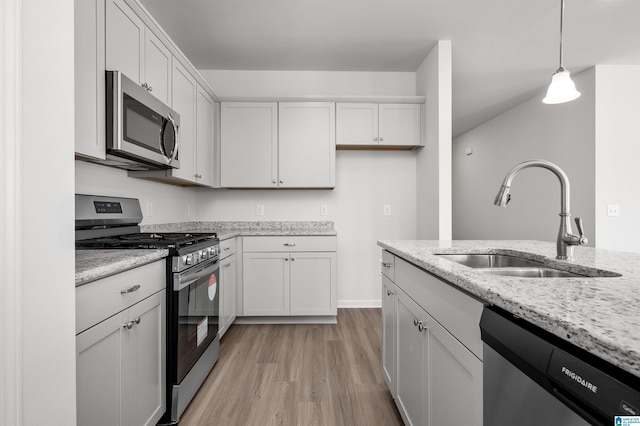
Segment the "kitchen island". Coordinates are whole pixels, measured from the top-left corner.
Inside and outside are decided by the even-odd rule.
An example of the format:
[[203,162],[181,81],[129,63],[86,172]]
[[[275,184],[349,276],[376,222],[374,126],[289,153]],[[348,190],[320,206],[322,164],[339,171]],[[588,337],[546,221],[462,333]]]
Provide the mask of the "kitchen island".
[[[556,248],[555,243],[538,241],[439,241],[433,240],[411,241],[407,240],[399,241],[386,240],[377,242],[380,247],[398,257],[436,276],[485,303],[495,305],[635,375],[640,377],[640,254],[582,247],[576,248],[575,259],[570,261],[555,260]],[[542,262],[552,267],[578,273],[588,273],[600,275],[593,277],[557,278],[522,278],[488,274],[438,256],[438,254],[453,254],[458,253],[492,253],[509,254]],[[607,276],[612,272],[622,275],[617,277]]]

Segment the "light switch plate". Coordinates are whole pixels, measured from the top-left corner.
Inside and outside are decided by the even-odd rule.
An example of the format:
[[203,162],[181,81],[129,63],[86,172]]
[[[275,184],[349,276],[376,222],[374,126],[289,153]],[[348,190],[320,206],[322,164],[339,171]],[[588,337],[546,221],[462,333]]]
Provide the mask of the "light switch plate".
[[257,204],[256,207],[256,216],[264,216],[264,205],[262,204]]
[[152,217],[153,215],[153,206],[152,202],[147,202],[146,205],[146,217]]
[[383,210],[383,214],[386,216],[390,216],[391,214],[391,205],[389,204],[385,204]]

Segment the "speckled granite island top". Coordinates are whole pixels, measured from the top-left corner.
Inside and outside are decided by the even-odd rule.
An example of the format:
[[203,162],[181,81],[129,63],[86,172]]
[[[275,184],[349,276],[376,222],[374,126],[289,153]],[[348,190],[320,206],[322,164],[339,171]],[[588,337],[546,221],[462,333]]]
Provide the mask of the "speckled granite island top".
[[210,221],[202,221],[200,222],[188,222],[147,225],[141,227],[142,232],[215,232],[221,240],[239,236],[322,236],[324,235],[333,236],[337,235],[333,222],[329,221]]
[[164,249],[152,249],[147,250],[75,250],[75,287],[112,275],[168,257],[168,250]]
[[[575,249],[576,259],[571,262],[556,260],[556,243],[536,241],[414,241],[387,240],[377,242],[384,249],[474,295],[485,302],[498,306],[640,377],[640,254],[579,247]],[[458,253],[495,253],[508,254],[545,262],[551,266],[579,273],[586,267],[618,273],[622,277],[525,278],[490,275],[435,255]]]

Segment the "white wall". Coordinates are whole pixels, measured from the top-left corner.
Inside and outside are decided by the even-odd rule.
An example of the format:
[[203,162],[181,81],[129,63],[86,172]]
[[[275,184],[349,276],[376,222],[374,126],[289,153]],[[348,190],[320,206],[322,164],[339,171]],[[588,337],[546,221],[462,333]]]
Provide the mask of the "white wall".
[[75,307],[73,214],[74,81],[73,0],[45,1],[25,0],[16,2],[1,0],[0,5],[0,20],[3,32],[0,56],[2,75],[0,82],[0,128],[3,134],[0,159],[2,163],[0,190],[1,227],[0,263],[0,338],[2,346],[0,353],[0,424],[9,426],[50,424],[75,425]]
[[417,152],[417,238],[422,239],[442,239],[447,240],[452,238],[451,160],[452,126],[452,84],[451,41],[439,41],[429,53],[416,72],[416,94],[426,96],[425,115],[425,147]]
[[[597,247],[611,249],[640,252],[640,66],[618,66],[605,65],[596,67],[596,103],[595,107],[596,123],[596,198],[595,205],[597,241]],[[620,217],[609,217],[607,213],[607,204],[616,204],[620,206]]]
[[[595,243],[595,155],[594,68],[572,76],[583,96],[573,102],[557,105],[546,105],[541,102],[542,94],[456,138],[453,144],[453,239],[531,239],[555,241],[559,227],[560,187],[557,178],[547,170],[527,169],[514,179],[511,190],[512,200],[506,208],[494,207],[493,201],[506,173],[519,162],[531,159],[544,159],[555,163],[565,171],[571,182],[571,212],[573,217],[582,217],[591,246]],[[464,153],[469,147],[473,150],[472,156]]]
[[[75,161],[75,168],[76,172],[75,187],[76,193],[82,194],[139,198],[143,212],[143,224],[151,224],[177,222],[194,220],[196,205],[196,193],[194,188],[176,186],[135,178],[128,177],[127,172],[119,169],[83,161]],[[151,215],[148,214],[148,203],[151,203]]]
[[382,96],[415,96],[415,72],[397,72],[299,71],[274,71],[200,70],[201,74],[210,84],[217,96],[340,96],[344,95],[357,96],[377,95]]
[[[336,162],[336,188],[332,190],[215,190],[198,189],[197,194],[197,220],[333,220],[338,233],[338,306],[379,306],[381,297],[379,270],[380,251],[376,244],[378,239],[414,239],[416,234],[415,184],[416,180],[415,151],[400,152],[392,151],[337,151]],[[202,73],[218,96],[248,95],[253,96],[297,96],[316,95],[320,96],[343,95],[372,96],[397,95],[415,96],[415,73],[252,71],[221,71],[203,70]],[[256,217],[256,203],[265,204],[265,216]],[[383,216],[383,204],[392,204],[392,216]],[[320,204],[328,204],[328,216],[320,216]]]

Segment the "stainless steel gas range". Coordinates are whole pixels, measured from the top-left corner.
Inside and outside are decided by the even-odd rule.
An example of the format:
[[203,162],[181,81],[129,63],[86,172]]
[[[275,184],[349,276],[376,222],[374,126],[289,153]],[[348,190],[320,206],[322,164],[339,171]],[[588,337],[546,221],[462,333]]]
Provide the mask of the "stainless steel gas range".
[[89,249],[169,249],[167,264],[166,381],[167,410],[159,424],[177,424],[183,412],[217,361],[219,354],[218,323],[219,303],[218,283],[219,279],[219,241],[215,233],[141,233],[139,225],[143,218],[138,199],[85,195],[76,195],[76,248]]

